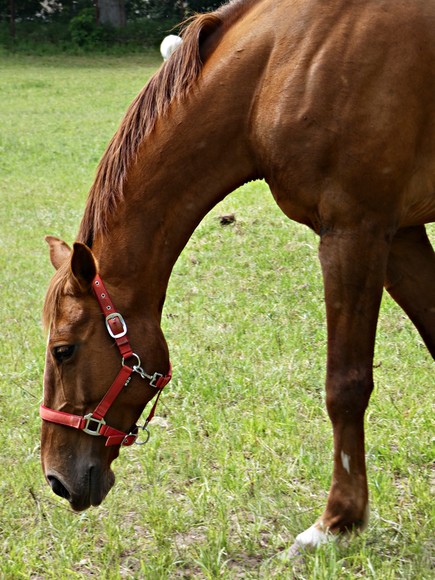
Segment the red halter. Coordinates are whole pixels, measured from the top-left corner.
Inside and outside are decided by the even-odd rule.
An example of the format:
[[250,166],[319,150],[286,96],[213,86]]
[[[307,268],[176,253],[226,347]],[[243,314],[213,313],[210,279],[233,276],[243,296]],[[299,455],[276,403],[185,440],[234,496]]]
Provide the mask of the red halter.
[[[145,423],[141,428],[147,431],[148,436],[144,443],[148,442],[149,434],[147,426],[153,417],[162,390],[171,379],[171,365],[167,376],[157,372],[149,376],[142,368],[139,356],[132,351],[127,334],[127,326],[121,314],[117,312],[100,277],[97,275],[93,281],[93,289],[105,317],[106,326],[109,334],[116,342],[122,358],[120,371],[109,389],[93,412],[83,416],[54,410],[40,405],[40,415],[43,420],[79,429],[90,435],[107,437],[106,446],[117,445],[129,446],[135,442],[138,436],[138,425],[134,426],[128,434],[106,424],[104,417],[114,401],[123,388],[128,385],[134,372],[138,373],[142,379],[148,379],[150,386],[159,389],[157,397]],[[130,366],[126,365],[125,361],[133,359],[136,364]]]

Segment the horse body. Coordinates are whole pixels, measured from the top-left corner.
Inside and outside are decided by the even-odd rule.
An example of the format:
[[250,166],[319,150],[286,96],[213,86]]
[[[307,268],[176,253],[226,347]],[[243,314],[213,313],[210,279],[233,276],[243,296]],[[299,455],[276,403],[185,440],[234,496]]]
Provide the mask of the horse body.
[[[434,219],[434,126],[431,116],[434,85],[432,40],[417,57],[416,53],[425,41],[427,23],[418,12],[424,9],[419,2],[405,8],[399,4],[387,13],[388,3],[358,2],[331,2],[327,9],[317,6],[312,9],[328,13],[326,18],[311,17],[310,25],[298,34],[290,28],[290,35],[282,22],[262,80],[263,88],[256,106],[258,116],[254,124],[257,138],[256,149],[261,151],[261,163],[265,177],[289,217],[306,223],[319,233],[331,221],[337,221],[339,211],[341,220],[355,219],[356,223],[371,207],[378,220],[383,207],[394,228],[424,223]],[[294,39],[289,50],[290,59],[283,59],[283,45],[286,33]],[[424,217],[413,206],[420,195],[419,207],[425,206]],[[422,192],[420,185],[419,180],[427,180],[426,190]],[[355,213],[357,205],[363,206],[361,212]],[[421,37],[416,47],[415,36]],[[402,38],[397,40],[397,28]]]
[[[57,270],[46,297],[45,318],[51,328],[46,360],[44,406],[72,413],[87,413],[103,395],[119,366],[90,288],[97,271],[105,281],[112,297],[127,321],[131,343],[139,345],[144,366],[166,373],[169,365],[168,351],[159,323],[171,269],[198,223],[212,207],[245,181],[264,177],[281,209],[291,218],[311,227],[320,237],[319,253],[324,279],[328,327],[327,404],[334,431],[334,473],[327,505],[322,517],[296,540],[298,545],[318,545],[328,536],[363,527],[367,519],[368,497],[364,453],[364,414],[373,386],[372,367],[377,318],[384,285],[411,318],[435,357],[435,258],[423,225],[435,220],[435,68],[435,2],[333,0],[329,1],[234,1],[214,14],[197,17],[187,29],[182,44],[136,99],[102,159],[73,252],[60,240],[49,238],[52,261]],[[114,482],[110,466],[120,447],[105,447],[102,440],[44,420],[42,432],[42,464],[53,490],[67,498],[76,510],[100,503]],[[133,389],[141,377],[133,377],[132,386],[122,392],[107,416],[116,428],[127,430],[156,391],[150,386]],[[62,348],[73,346],[73,355],[63,358]]]

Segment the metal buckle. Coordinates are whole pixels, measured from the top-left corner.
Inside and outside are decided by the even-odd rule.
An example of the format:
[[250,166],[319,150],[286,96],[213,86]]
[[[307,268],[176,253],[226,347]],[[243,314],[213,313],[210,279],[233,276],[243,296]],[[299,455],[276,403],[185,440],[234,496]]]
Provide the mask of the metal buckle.
[[[127,326],[121,314],[117,312],[110,314],[106,316],[105,323],[106,323],[106,327],[110,336],[115,339],[121,338],[127,334]],[[115,334],[109,324],[109,320],[115,319],[116,317],[122,325],[122,331],[119,333]]]
[[163,374],[156,372],[155,372],[150,381],[150,386],[155,387],[153,388],[158,388],[156,384],[156,382],[164,376]]
[[[97,436],[101,435],[100,432],[101,427],[106,424],[104,418],[98,419],[94,417],[93,417],[92,413],[88,413],[90,414],[83,416],[86,421],[85,427],[82,430],[86,433],[90,435]],[[89,426],[91,422],[96,424],[96,428],[94,429],[90,429]]]

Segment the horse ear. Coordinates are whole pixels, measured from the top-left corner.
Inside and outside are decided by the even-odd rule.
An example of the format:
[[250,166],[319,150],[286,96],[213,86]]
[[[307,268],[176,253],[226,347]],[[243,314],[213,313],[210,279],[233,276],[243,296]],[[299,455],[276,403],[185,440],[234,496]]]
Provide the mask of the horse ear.
[[89,290],[97,273],[97,265],[93,254],[90,248],[84,244],[79,242],[75,242],[73,248],[73,253],[71,259],[71,269],[74,277],[78,283],[81,290],[85,291]]
[[71,248],[65,242],[60,239],[56,237],[47,235],[44,240],[49,244],[50,254],[50,259],[52,264],[56,270],[68,259],[70,258],[71,252]]

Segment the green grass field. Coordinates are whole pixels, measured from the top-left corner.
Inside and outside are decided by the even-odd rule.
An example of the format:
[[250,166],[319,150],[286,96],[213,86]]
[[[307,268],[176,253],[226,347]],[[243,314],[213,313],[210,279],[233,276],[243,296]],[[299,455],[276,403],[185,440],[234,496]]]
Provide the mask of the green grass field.
[[[40,321],[43,297],[52,271],[43,235],[52,234],[73,242],[97,164],[126,107],[160,62],[157,54],[121,58],[0,56],[0,384],[0,579],[119,578],[157,579],[176,578],[324,578],[429,579],[434,577],[433,438],[433,363],[415,330],[394,303],[385,295],[380,318],[375,363],[376,387],[367,416],[367,458],[371,499],[371,520],[368,530],[348,546],[329,545],[289,565],[276,556],[321,514],[329,487],[332,461],[332,437],[324,402],[326,336],[322,285],[317,256],[317,238],[309,230],[287,220],[274,203],[264,183],[255,182],[235,192],[205,218],[178,261],[171,280],[163,320],[174,368],[174,378],[163,394],[149,445],[124,449],[114,466],[118,482],[102,506],[77,515],[46,486],[39,463],[39,405],[41,401],[45,340]],[[218,216],[230,212],[236,213],[236,224],[221,227]]]

